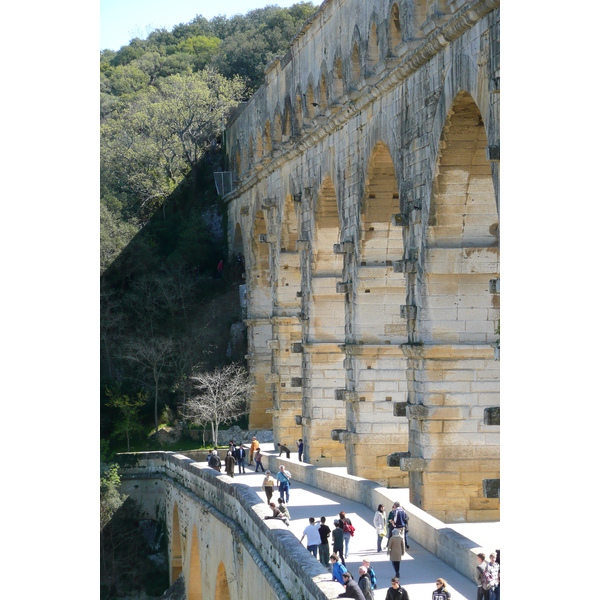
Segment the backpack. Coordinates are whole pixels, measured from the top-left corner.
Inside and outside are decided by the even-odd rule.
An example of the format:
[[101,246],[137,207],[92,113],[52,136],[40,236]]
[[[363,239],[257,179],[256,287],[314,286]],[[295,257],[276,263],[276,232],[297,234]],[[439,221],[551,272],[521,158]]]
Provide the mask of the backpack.
[[407,517],[406,513],[403,508],[398,508],[394,516],[394,523],[396,528],[402,528],[406,526]]
[[220,468],[221,464],[220,465],[220,460],[217,455],[213,455],[210,457],[209,466],[211,466],[213,468]]
[[482,586],[484,590],[488,590],[492,587],[494,580],[494,572],[490,569],[488,565],[482,574]]
[[376,589],[377,587],[377,581],[375,573],[372,567],[369,567],[367,573],[369,576],[371,580],[371,589]]
[[351,537],[354,536],[355,530],[354,526],[353,526],[349,520],[350,519],[345,519],[344,522],[343,531],[345,532],[349,532],[351,535]]

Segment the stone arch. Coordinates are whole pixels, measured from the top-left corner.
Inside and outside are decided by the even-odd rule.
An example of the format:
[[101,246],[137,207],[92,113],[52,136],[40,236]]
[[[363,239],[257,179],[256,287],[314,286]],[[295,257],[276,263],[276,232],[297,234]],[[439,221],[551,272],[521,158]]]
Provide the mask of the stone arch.
[[336,54],[337,56],[334,60],[332,83],[332,95],[335,100],[339,100],[343,96],[344,92],[343,75],[343,71],[341,58],[337,52]]
[[267,221],[263,211],[259,209],[256,214],[252,234],[252,245],[251,250],[253,255],[252,268],[249,278],[247,272],[247,282],[249,283],[252,306],[252,311],[255,316],[270,316],[271,310],[271,295],[270,264],[269,243],[265,240],[268,233]]
[[268,156],[272,151],[271,128],[269,119],[265,123],[264,146],[264,155]]
[[247,155],[248,157],[247,168],[249,171],[252,167],[254,162],[254,148],[253,139],[251,135],[248,140],[248,151]]
[[302,94],[300,89],[298,86],[296,93],[294,108],[294,112],[293,125],[292,130],[295,135],[299,135],[302,133],[303,123],[303,117]]
[[315,109],[318,105],[315,100],[313,84],[312,83],[312,75],[310,76],[306,94],[306,115],[308,119],[314,118],[315,114]]
[[402,36],[400,18],[400,12],[398,3],[394,2],[391,7],[389,19],[389,49],[390,53],[393,53],[397,46],[402,43]]
[[274,116],[273,135],[272,142],[277,145],[281,144],[282,140],[282,122],[281,113],[277,109]]
[[371,72],[374,70],[379,61],[380,56],[379,49],[378,39],[377,34],[377,27],[376,22],[374,17],[373,17],[370,28],[368,41],[367,52],[367,70]]
[[288,194],[285,199],[282,217],[280,246],[281,250],[287,252],[296,252],[296,243],[298,239],[298,219],[292,198],[292,195]]
[[215,600],[230,600],[230,593],[226,569],[222,561],[221,561],[218,567],[216,579],[216,585]]
[[396,173],[389,149],[385,143],[378,141],[373,148],[369,161],[360,216],[360,236],[357,255],[358,267],[358,283],[355,287],[354,336],[363,343],[382,344],[399,344],[407,341],[406,319],[400,317],[399,306],[406,303],[406,284],[404,274],[394,273],[393,261],[402,258],[404,251],[402,228],[394,224],[393,216],[399,212],[400,204]]
[[[310,317],[305,333],[308,343],[306,357],[306,383],[303,392],[303,411],[310,419],[310,426],[303,426],[303,435],[309,462],[324,456],[331,460],[332,467],[346,464],[345,446],[331,439],[331,430],[336,428],[345,429],[346,421],[346,402],[336,391],[345,387],[344,354],[339,350],[345,339],[345,293],[339,293],[335,285],[342,281],[343,257],[333,252],[333,245],[339,242],[340,222],[336,189],[330,175],[326,175],[323,179],[316,198],[311,252],[310,292],[308,302],[308,313]],[[312,393],[315,388],[319,393]]]
[[288,141],[292,134],[292,109],[290,97],[286,96],[284,104],[284,117],[282,127],[282,141]]
[[425,342],[450,343],[495,343],[499,314],[499,296],[489,292],[489,281],[499,277],[499,240],[498,219],[490,161],[486,158],[487,135],[480,111],[471,95],[462,90],[454,98],[441,135],[425,234],[426,243],[423,285],[421,291],[422,312],[418,322],[420,339]]
[[174,583],[181,573],[183,565],[182,558],[182,552],[181,533],[179,517],[179,511],[177,503],[175,502],[173,507],[173,511],[171,523],[171,537],[170,544],[171,548],[169,556],[171,561],[170,578],[170,584]]
[[197,529],[195,523],[193,526],[191,543],[189,567],[189,574],[186,580],[187,585],[186,586],[187,590],[186,597],[189,600],[202,600],[202,587],[201,566],[199,546],[199,538]]
[[244,246],[242,233],[240,224],[236,223],[235,225],[233,242],[232,249],[232,256],[235,257],[239,253],[244,254]]
[[260,124],[257,129],[256,136],[256,161],[260,161],[263,156],[263,145],[262,134]]
[[319,114],[324,114],[328,107],[327,79],[325,70],[323,69],[321,74],[319,86]]
[[355,40],[353,47],[351,58],[351,80],[354,84],[360,80],[360,60],[359,53],[358,44]]

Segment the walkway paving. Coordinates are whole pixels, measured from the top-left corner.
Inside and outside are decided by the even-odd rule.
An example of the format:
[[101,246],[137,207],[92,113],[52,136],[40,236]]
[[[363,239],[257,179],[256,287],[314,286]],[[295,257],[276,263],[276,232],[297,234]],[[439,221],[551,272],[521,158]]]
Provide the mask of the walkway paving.
[[[376,553],[376,533],[373,524],[373,512],[366,506],[334,494],[322,491],[294,480],[290,492],[290,501],[288,506],[291,517],[290,530],[300,539],[311,515],[317,520],[324,516],[329,527],[333,529],[333,521],[343,509],[356,528],[356,532],[350,543],[350,550],[346,565],[356,580],[358,580],[358,568],[365,558],[370,560],[377,577],[378,587],[375,591],[374,600],[385,600],[386,591],[394,574],[394,570],[386,552]],[[400,583],[406,589],[411,600],[429,600],[435,587],[435,578],[442,577],[448,582],[453,600],[474,600],[477,595],[476,584],[468,579],[411,539],[409,531],[409,549],[403,558],[400,569]],[[236,470],[235,480],[243,483],[255,489],[260,497],[266,501],[266,497],[260,488],[265,475],[254,473],[254,464],[244,475],[238,475]],[[264,450],[271,450],[267,444],[262,444]],[[391,507],[386,506],[386,515]],[[274,498],[279,497],[276,491]]]

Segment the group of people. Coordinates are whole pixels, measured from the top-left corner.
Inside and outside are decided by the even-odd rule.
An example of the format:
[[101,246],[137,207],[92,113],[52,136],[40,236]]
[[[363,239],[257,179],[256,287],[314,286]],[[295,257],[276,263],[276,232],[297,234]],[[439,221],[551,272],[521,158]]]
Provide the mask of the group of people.
[[[235,466],[238,465],[238,474],[246,473],[245,469],[246,465],[245,461],[246,453],[245,447],[241,444],[237,444],[232,440],[230,440],[229,447],[224,461],[226,474],[233,479]],[[218,453],[216,446],[208,455],[207,462],[210,467],[220,472],[223,465]]]
[[283,465],[280,465],[276,478],[273,478],[270,470],[265,471],[265,477],[262,483],[262,489],[266,495],[266,502],[270,505],[275,486],[277,485],[281,500],[285,500],[286,503],[289,503],[289,491],[292,477],[290,472],[285,469]]
[[[278,456],[280,457],[284,453],[286,454],[286,458],[289,459],[291,452],[289,448],[283,444],[277,442],[277,446],[280,451]],[[304,445],[303,440],[300,438],[295,442],[297,447],[298,453],[298,459],[300,463],[302,460]]]
[[489,561],[486,561],[486,557],[484,553],[477,554],[477,562],[478,562],[476,579],[477,583],[477,600],[500,600],[500,551],[498,550],[489,554]]
[[374,516],[373,521],[377,535],[377,552],[383,552],[382,544],[383,540],[387,540],[387,552],[393,565],[396,577],[400,578],[400,564],[405,552],[409,547],[407,537],[409,516],[399,502],[394,502],[392,508],[385,519],[385,505],[379,504]]

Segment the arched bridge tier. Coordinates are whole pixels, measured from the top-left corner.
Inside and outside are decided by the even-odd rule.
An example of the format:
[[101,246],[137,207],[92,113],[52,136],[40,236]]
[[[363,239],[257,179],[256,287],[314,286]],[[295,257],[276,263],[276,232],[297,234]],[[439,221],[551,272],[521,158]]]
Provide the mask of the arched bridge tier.
[[314,465],[347,466],[350,473],[393,487],[409,487],[411,502],[445,522],[486,521],[499,519],[499,299],[500,16],[498,0],[340,0],[324,2],[293,42],[287,55],[270,64],[263,85],[230,123],[226,133],[228,159],[235,176],[235,189],[227,195],[229,252],[244,252],[246,268],[248,364],[256,383],[251,403],[250,428],[273,428],[275,441],[293,447],[296,439],[304,438],[306,459]]

